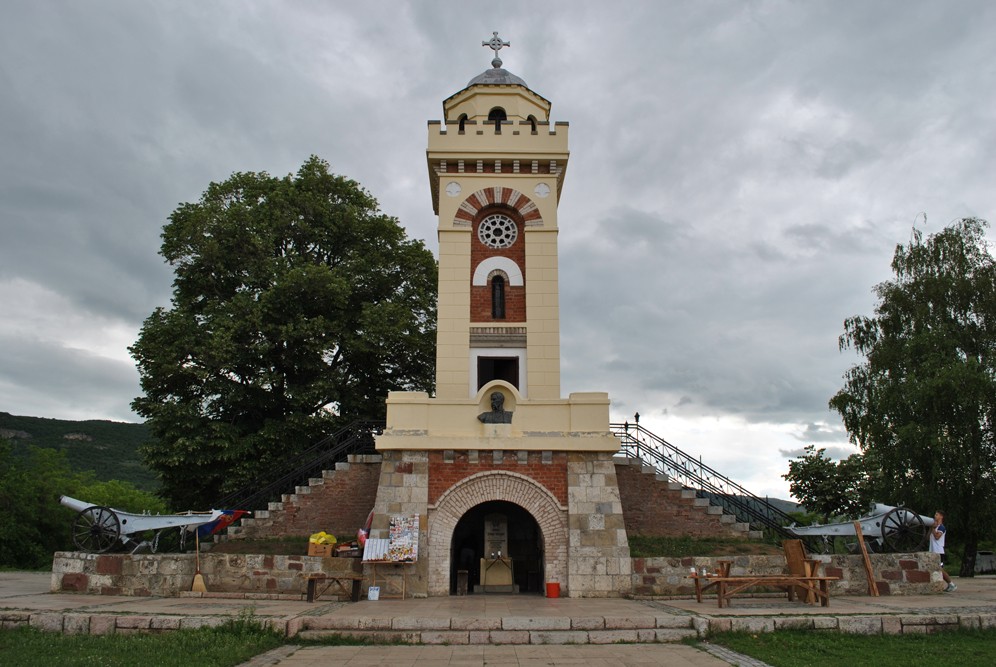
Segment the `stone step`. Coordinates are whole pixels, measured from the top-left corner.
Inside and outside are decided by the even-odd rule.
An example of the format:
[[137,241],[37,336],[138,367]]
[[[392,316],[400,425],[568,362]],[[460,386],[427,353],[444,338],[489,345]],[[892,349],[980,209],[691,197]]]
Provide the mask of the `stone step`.
[[[706,513],[709,515],[725,515],[724,509],[722,507],[713,505],[708,505]],[[731,516],[730,514],[731,518],[736,518]]]
[[284,505],[283,502],[268,502],[268,511],[280,511],[284,509]]
[[[258,510],[253,513],[253,517],[256,519],[265,519],[270,518],[270,510]],[[242,520],[245,521],[245,519]]]
[[669,491],[683,491],[683,486],[680,482],[668,481],[667,483]]
[[308,483],[310,487],[316,486],[323,485],[325,481],[324,477],[320,478],[309,478]]
[[698,633],[692,617],[672,615],[633,618],[595,617],[573,618],[556,616],[529,618],[460,618],[432,617],[413,618],[361,617],[303,617],[296,636],[306,640],[341,636],[348,636],[383,642],[438,644],[595,644],[677,642],[696,637]]
[[693,507],[710,507],[710,500],[707,498],[699,498],[695,497],[693,500]]

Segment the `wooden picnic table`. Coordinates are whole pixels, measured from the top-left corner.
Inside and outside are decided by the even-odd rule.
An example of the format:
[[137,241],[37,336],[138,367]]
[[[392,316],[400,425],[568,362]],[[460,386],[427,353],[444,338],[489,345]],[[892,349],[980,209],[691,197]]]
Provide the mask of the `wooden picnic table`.
[[695,583],[697,601],[701,604],[703,591],[715,587],[717,591],[718,607],[729,606],[730,599],[746,589],[756,587],[769,587],[786,589],[788,601],[795,601],[796,588],[806,591],[807,599],[819,600],[822,607],[829,606],[829,583],[839,577],[803,576],[789,574],[769,575],[751,575],[729,576],[727,571],[726,576],[709,574],[704,577],[698,574],[692,576]]

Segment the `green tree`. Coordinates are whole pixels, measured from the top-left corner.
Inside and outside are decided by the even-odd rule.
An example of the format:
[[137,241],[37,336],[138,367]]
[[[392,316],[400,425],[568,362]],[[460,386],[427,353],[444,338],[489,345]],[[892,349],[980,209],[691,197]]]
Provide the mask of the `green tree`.
[[173,212],[163,232],[161,253],[176,270],[171,308],[157,308],[146,321],[131,352],[138,364],[144,395],[133,402],[134,411],[146,418],[154,439],[144,449],[146,463],[160,475],[163,491],[175,507],[206,507],[222,494],[246,486],[284,458],[319,440],[331,429],[357,418],[381,418],[388,390],[432,390],[434,361],[436,263],[421,241],[409,240],[397,220],[379,212],[376,200],[353,181],[330,173],[327,163],[313,156],[294,175],[278,178],[262,173],[236,173],[223,183],[211,183],[199,202],[183,204]]
[[860,454],[854,454],[836,463],[826,455],[826,450],[809,445],[805,449],[805,454],[789,462],[789,472],[781,477],[790,482],[790,493],[810,512],[816,515],[820,522],[826,522],[833,518],[857,518],[867,511],[873,501],[872,478],[869,474],[864,457]]
[[937,508],[946,510],[950,537],[964,546],[961,576],[972,576],[978,543],[996,524],[996,348],[996,265],[985,240],[986,222],[969,217],[925,239],[916,229],[908,246],[898,245],[891,265],[896,277],[875,287],[878,301],[873,318],[857,316],[846,319],[840,349],[853,348],[866,359],[846,372],[844,386],[829,402],[841,415],[852,441],[880,467],[883,486],[889,495],[881,502],[905,504],[929,515]]

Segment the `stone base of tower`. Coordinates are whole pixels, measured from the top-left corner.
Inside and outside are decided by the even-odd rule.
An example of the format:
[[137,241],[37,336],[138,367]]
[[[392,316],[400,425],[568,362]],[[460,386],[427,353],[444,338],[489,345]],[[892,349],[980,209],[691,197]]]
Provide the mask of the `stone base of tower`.
[[[511,563],[517,589],[540,594],[547,583],[557,582],[562,596],[579,597],[621,596],[631,590],[631,562],[613,456],[619,443],[609,430],[607,394],[572,394],[567,400],[533,402],[520,397],[513,387],[498,382],[484,387],[474,400],[439,400],[417,393],[392,393],[388,400],[388,427],[376,442],[383,459],[371,537],[388,538],[391,515],[418,515],[420,519],[419,561],[409,566],[407,588],[413,596],[448,595],[456,591],[457,572],[465,571],[472,589],[486,590],[487,570],[495,561],[483,545],[483,516],[507,517],[507,550],[502,556]],[[491,410],[488,398],[496,390],[506,395],[505,409],[512,414],[510,424],[484,423],[476,417]]]

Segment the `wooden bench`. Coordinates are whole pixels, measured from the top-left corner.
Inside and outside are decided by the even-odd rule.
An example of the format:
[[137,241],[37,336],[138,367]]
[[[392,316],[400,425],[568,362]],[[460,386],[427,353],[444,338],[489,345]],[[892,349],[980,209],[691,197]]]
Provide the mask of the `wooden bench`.
[[[338,595],[347,595],[352,602],[358,602],[360,598],[361,582],[364,576],[359,573],[338,573],[334,574],[324,573],[309,574],[307,581],[306,596],[307,602],[312,603],[334,586]],[[351,583],[347,588],[347,582]]]
[[803,576],[788,574],[779,575],[744,575],[740,576],[694,575],[697,602],[702,603],[702,592],[713,587],[717,588],[718,607],[729,606],[729,600],[739,593],[749,588],[760,587],[769,587],[786,589],[788,601],[794,601],[797,588],[805,592],[808,598],[811,594],[814,600],[818,599],[822,607],[829,607],[829,582],[839,579],[837,577]]

